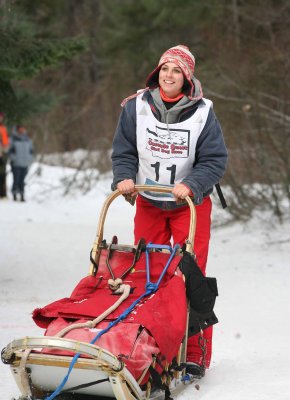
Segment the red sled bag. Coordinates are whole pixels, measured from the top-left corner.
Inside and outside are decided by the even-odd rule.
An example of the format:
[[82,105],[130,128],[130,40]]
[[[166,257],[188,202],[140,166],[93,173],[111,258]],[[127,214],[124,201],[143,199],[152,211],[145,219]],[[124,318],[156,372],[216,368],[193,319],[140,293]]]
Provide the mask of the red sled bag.
[[[108,258],[114,278],[121,277],[132,263],[132,253],[116,250],[110,254],[108,249],[103,249],[101,254],[98,266],[98,273],[94,276],[88,276],[82,279],[73,291],[70,297],[59,300],[33,312],[33,319],[37,325],[46,329],[45,336],[57,336],[64,330],[68,332],[60,337],[89,343],[93,341],[96,336],[130,307],[145,291],[147,275],[146,270],[146,257],[149,257],[150,265],[150,282],[157,282],[169,260],[170,254],[153,251],[148,254],[141,252],[140,257],[121,282],[130,286],[130,295],[112,312],[102,321],[93,327],[77,327],[82,324],[95,319],[112,306],[120,295],[114,294],[110,288],[109,281],[111,277],[108,267]],[[98,346],[109,351],[122,360],[136,380],[140,377],[144,371],[152,364],[152,356],[156,357],[161,365],[170,364],[178,352],[186,327],[187,307],[184,280],[178,267],[181,257],[177,254],[172,259],[161,281],[157,291],[143,298],[124,319],[101,336],[93,343]],[[43,353],[54,354],[70,354],[63,351],[51,349],[43,349]]]

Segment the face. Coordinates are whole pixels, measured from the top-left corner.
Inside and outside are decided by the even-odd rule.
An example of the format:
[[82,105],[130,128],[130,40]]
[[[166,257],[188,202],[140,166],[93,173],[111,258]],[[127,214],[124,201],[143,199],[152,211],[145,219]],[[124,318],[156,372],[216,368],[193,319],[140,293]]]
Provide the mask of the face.
[[19,134],[23,134],[26,133],[26,130],[24,126],[19,126],[17,129],[17,130]]
[[182,71],[178,66],[178,65],[174,63],[169,62],[162,65],[159,74],[159,84],[160,86],[168,97],[173,98],[182,92],[182,88],[184,83],[184,77]]

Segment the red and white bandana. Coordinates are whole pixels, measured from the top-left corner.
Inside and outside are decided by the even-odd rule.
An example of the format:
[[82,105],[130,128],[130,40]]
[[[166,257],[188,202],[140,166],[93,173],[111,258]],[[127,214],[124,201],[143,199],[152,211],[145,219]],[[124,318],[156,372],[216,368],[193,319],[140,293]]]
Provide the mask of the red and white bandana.
[[181,69],[183,73],[187,80],[191,80],[194,74],[195,63],[195,59],[192,53],[190,52],[188,47],[183,45],[179,45],[169,49],[163,53],[159,61],[158,66],[160,66],[167,62],[172,62],[178,65]]

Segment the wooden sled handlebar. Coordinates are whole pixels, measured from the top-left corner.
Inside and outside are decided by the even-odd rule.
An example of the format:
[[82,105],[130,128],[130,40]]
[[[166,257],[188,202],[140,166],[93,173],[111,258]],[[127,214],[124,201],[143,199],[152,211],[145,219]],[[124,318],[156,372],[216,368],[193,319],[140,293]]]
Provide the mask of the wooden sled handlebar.
[[[97,265],[99,260],[101,250],[101,246],[103,239],[104,228],[104,224],[108,209],[111,204],[116,198],[122,194],[119,190],[115,190],[106,200],[103,205],[100,216],[95,240],[93,244],[91,256]],[[190,197],[186,195],[185,199],[187,202],[190,209],[190,223],[188,237],[186,240],[186,249],[189,253],[193,254],[193,248],[194,238],[196,226],[196,212],[195,207]],[[141,192],[146,191],[162,193],[172,193],[172,188],[164,186],[144,185],[135,185],[135,191]],[[93,263],[90,266],[90,275],[94,269]]]

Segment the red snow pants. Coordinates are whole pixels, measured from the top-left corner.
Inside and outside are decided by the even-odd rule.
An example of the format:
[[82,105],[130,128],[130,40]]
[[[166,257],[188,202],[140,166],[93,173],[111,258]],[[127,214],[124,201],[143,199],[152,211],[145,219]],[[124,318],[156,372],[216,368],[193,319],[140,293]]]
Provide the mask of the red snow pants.
[[[155,244],[171,245],[171,238],[174,244],[178,244],[183,245],[188,236],[190,217],[190,210],[187,205],[173,210],[166,210],[158,208],[138,194],[136,204],[135,225],[134,229],[135,245],[140,238],[144,238],[146,242],[151,242]],[[212,205],[210,197],[206,197],[200,205],[196,206],[196,229],[194,241],[194,251],[196,255],[198,265],[205,276],[210,236],[211,214]],[[203,352],[198,342],[199,334],[188,338],[187,357],[187,361],[194,362],[201,365],[203,362]],[[206,353],[205,360],[207,369],[209,367],[212,353],[212,327],[208,327],[203,333],[203,337],[206,341]]]

